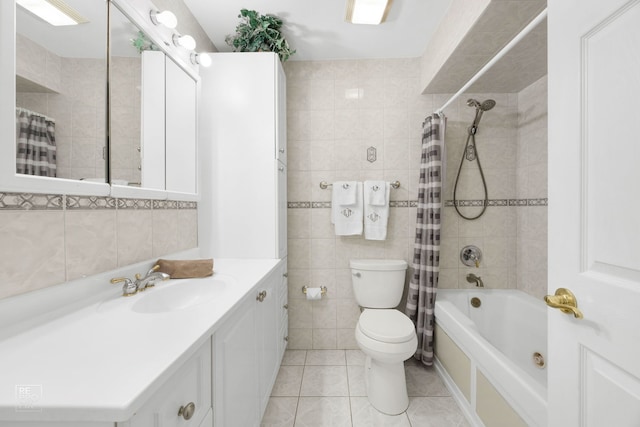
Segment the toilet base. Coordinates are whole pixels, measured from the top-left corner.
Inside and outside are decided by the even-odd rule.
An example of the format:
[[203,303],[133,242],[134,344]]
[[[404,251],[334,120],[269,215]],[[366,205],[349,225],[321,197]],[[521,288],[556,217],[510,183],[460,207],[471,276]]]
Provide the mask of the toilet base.
[[408,408],[409,400],[406,385],[405,371],[403,362],[389,363],[382,363],[367,356],[365,367],[365,377],[368,400],[374,408],[383,413],[390,415],[397,415],[403,413]]

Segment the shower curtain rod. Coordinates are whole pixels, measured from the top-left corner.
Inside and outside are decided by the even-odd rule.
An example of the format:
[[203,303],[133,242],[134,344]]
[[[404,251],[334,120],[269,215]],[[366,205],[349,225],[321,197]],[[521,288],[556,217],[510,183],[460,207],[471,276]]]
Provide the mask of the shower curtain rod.
[[519,42],[523,38],[533,30],[547,15],[547,8],[546,8],[538,15],[519,33],[505,46],[484,66],[456,93],[435,112],[438,114],[442,114],[443,110],[448,106],[470,87],[474,83]]

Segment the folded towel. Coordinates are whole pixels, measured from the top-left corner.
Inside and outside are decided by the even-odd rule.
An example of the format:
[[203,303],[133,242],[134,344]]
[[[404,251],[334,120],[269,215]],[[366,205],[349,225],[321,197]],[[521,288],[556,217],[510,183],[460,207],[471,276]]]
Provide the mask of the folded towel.
[[387,202],[387,193],[386,189],[387,183],[384,181],[364,181],[364,191],[366,196],[365,203],[374,206],[385,206]]
[[[383,206],[379,206],[369,203],[365,203],[364,208],[364,225],[365,239],[370,240],[386,240],[387,228],[389,213],[390,184],[385,182],[383,184],[385,202]],[[375,192],[372,187],[365,184],[368,193]],[[368,194],[364,197],[368,200],[374,199]],[[381,193],[381,190],[376,191]]]
[[171,260],[159,259],[156,264],[160,266],[157,271],[169,274],[172,279],[206,277],[213,275],[213,259],[189,260]]
[[357,200],[357,181],[335,181],[332,186],[332,198],[336,197],[337,202],[341,205],[348,206],[356,204]]
[[361,235],[363,230],[363,185],[359,182],[353,182],[353,186],[356,190],[356,202],[348,205],[339,203],[339,195],[340,191],[336,191],[336,183],[334,183],[332,195],[332,203],[331,220],[335,227],[335,234],[339,236],[344,235]]

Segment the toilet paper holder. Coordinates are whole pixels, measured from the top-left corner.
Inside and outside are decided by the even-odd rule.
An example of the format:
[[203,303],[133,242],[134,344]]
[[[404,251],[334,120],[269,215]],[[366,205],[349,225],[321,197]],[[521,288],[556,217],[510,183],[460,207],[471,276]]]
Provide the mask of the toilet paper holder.
[[[322,286],[320,287],[321,291],[321,296],[325,296],[327,292],[327,290],[326,286]],[[306,295],[307,293],[308,285],[307,287],[306,285],[302,287],[302,293]]]

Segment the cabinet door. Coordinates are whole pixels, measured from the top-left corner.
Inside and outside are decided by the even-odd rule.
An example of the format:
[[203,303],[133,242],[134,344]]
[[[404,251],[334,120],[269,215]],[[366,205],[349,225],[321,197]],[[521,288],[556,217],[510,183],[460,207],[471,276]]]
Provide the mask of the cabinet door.
[[259,347],[256,337],[256,320],[255,297],[251,295],[235,309],[235,314],[227,320],[224,325],[215,335],[215,374],[214,381],[215,409],[214,413],[215,425],[219,427],[249,427],[258,425],[261,412],[259,396],[259,373],[258,362],[262,363],[257,352]]
[[277,220],[276,241],[278,245],[277,252],[280,259],[287,257],[287,166],[276,160],[277,170],[277,203],[276,207],[277,211]]
[[285,165],[287,164],[287,140],[286,135],[287,123],[286,119],[287,115],[286,98],[286,77],[281,64],[277,56],[275,57],[276,79],[276,95],[275,99],[276,125],[276,158]]
[[288,276],[287,261],[286,257],[283,261],[281,273],[282,273],[281,282],[279,292],[278,319],[279,339],[278,337],[279,345],[278,361],[281,362],[288,343]]
[[[201,422],[209,412],[212,404],[211,395],[211,342],[209,339],[193,357],[188,360],[152,397],[143,407],[128,423],[117,424],[132,427],[152,427],[199,426]],[[180,408],[185,408],[192,403],[196,410],[187,421],[183,415],[179,415]]]
[[166,80],[172,84],[166,84],[166,190],[185,193],[196,193],[197,173],[196,147],[197,143],[196,137],[197,83],[190,76],[171,60],[166,58]]
[[264,292],[264,297],[257,300],[257,321],[256,330],[258,334],[257,340],[260,344],[260,394],[261,400],[260,413],[261,417],[266,407],[279,367],[279,339],[278,314],[277,305],[279,301],[278,291],[281,279],[280,269],[276,269],[267,278],[262,285],[257,288],[257,293]]
[[142,116],[141,133],[141,187],[161,190],[165,190],[165,128],[164,124],[165,118],[165,54],[160,51],[147,50],[142,52],[142,78],[141,87],[142,95],[141,112]]

